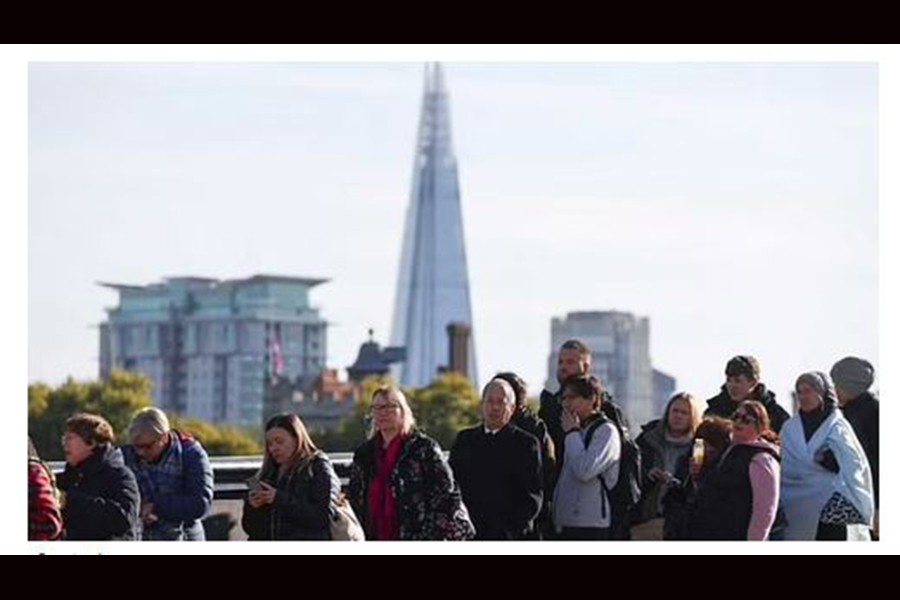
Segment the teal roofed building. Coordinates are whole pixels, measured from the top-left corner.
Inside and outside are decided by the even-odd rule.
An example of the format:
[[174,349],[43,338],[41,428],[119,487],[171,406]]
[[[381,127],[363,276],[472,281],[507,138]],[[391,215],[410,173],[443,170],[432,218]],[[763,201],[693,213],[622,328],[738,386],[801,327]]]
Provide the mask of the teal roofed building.
[[114,368],[141,372],[152,379],[154,404],[167,411],[212,422],[248,426],[259,425],[263,417],[263,404],[268,382],[281,378],[292,380],[318,375],[326,366],[327,324],[310,302],[310,290],[328,280],[320,279],[259,275],[245,279],[223,280],[195,277],[177,277],[142,286],[101,283],[119,293],[118,305],[108,310],[108,319],[100,325],[100,376],[106,378]]

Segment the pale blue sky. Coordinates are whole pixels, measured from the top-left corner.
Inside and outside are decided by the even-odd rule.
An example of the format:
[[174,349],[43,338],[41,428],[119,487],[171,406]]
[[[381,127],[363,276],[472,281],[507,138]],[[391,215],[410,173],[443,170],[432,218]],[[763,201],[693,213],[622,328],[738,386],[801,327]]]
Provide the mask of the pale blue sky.
[[[877,306],[877,67],[870,63],[589,64],[461,63],[445,63],[460,178],[480,375],[515,369],[538,391],[546,376],[550,318],[572,310],[626,310],[651,317],[651,353],[655,366],[678,377],[679,387],[707,397],[717,390],[726,358],[738,352],[759,355],[766,380],[783,400],[800,371],[822,369],[848,353],[869,357],[878,367]],[[96,329],[116,295],[93,284],[97,281],[148,283],[173,275],[236,277],[265,273],[332,278],[312,294],[332,328],[329,333],[329,364],[346,367],[371,325],[382,342],[388,339],[422,84],[421,63],[345,64],[31,64],[29,75],[29,380],[61,381],[65,376],[96,377],[98,348]]]

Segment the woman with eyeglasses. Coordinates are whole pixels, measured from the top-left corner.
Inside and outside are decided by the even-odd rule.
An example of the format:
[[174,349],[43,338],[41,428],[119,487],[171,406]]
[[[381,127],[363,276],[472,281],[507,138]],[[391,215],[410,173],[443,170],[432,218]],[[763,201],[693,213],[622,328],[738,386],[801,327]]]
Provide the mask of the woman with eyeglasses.
[[63,443],[66,461],[65,471],[57,478],[58,487],[64,494],[61,499],[63,521],[66,540],[100,541],[113,540],[136,540],[140,537],[138,528],[140,499],[138,487],[134,474],[126,467],[121,450],[113,446],[115,437],[111,425],[100,416],[89,414],[77,414],[67,420],[64,427]]
[[352,508],[362,523],[367,540],[465,540],[474,538],[474,528],[462,500],[460,490],[437,442],[415,429],[415,420],[404,393],[396,387],[382,386],[374,392],[371,405],[372,423],[368,441],[355,452],[351,472],[349,494]]
[[837,397],[833,383],[825,373],[809,372],[800,376],[795,384],[800,411],[786,423],[783,432],[784,469],[781,487],[782,505],[787,518],[786,540],[870,540],[869,532],[874,516],[874,495],[872,475],[865,453],[850,424],[837,408]]
[[340,482],[328,457],[317,449],[300,418],[294,414],[281,414],[270,418],[265,427],[266,449],[261,469],[249,482],[250,491],[244,506],[242,526],[252,541],[263,540],[331,540],[331,520],[335,515],[335,506],[340,494]]
[[732,416],[733,425],[730,444],[715,465],[705,475],[689,518],[688,537],[694,540],[739,540],[762,541],[767,540],[775,520],[778,507],[780,470],[778,448],[774,443],[778,435],[771,431],[769,417],[765,407],[757,401],[742,401]]

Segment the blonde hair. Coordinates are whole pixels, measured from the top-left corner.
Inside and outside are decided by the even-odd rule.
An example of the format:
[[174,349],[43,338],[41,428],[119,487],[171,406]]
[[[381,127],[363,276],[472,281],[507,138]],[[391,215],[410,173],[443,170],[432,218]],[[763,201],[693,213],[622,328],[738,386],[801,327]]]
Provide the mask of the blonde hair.
[[[415,426],[415,418],[404,393],[398,387],[392,386],[381,386],[372,394],[372,403],[381,396],[391,398],[396,401],[400,408],[402,413],[401,435],[406,435],[410,433]],[[373,419],[367,436],[368,440],[374,438],[377,432],[374,419]]]
[[692,394],[685,392],[678,392],[671,397],[665,408],[663,416],[663,422],[665,430],[668,431],[668,422],[670,409],[677,401],[685,401],[688,403],[690,416],[690,433],[693,437],[703,418],[703,408],[699,400]]

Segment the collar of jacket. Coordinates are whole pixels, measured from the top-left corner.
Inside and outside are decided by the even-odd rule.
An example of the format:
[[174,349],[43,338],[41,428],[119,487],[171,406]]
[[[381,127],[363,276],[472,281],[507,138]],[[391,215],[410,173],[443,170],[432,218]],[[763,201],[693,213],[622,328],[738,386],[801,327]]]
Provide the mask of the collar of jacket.
[[857,407],[861,407],[865,405],[869,405],[873,403],[877,403],[878,401],[877,397],[870,391],[866,391],[846,403],[842,408]]
[[84,473],[92,473],[96,472],[107,462],[114,462],[113,457],[114,448],[109,444],[101,444],[94,448],[91,454],[81,463],[75,467],[75,470]]
[[510,430],[515,427],[515,426],[511,419],[508,423],[501,428],[495,431],[491,431],[484,422],[479,429],[485,434],[489,434],[498,436],[501,435],[507,435]]
[[527,405],[525,405],[520,408],[517,408],[510,419],[510,424],[514,424],[517,422],[521,422],[536,423],[538,420],[538,415]]
[[580,427],[581,431],[586,431],[594,422],[607,419],[605,417],[599,409],[594,411],[589,415],[580,423]]
[[643,426],[640,436],[643,442],[657,449],[662,450],[665,444],[665,428],[662,419],[657,419]]
[[[775,394],[768,389],[762,381],[755,388],[748,400],[758,401],[768,408],[771,403],[775,402]],[[715,402],[720,405],[726,405],[730,403],[736,403],[731,398],[727,391],[727,387],[724,383],[720,389],[720,394],[711,400],[710,403]]]
[[[365,463],[370,467],[374,467],[375,459],[379,437],[377,435],[366,442],[362,447],[362,451],[361,457]],[[402,448],[398,457],[398,463],[403,460],[405,456],[409,454],[415,443],[425,438],[415,427],[405,438]]]

